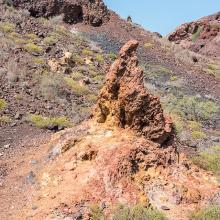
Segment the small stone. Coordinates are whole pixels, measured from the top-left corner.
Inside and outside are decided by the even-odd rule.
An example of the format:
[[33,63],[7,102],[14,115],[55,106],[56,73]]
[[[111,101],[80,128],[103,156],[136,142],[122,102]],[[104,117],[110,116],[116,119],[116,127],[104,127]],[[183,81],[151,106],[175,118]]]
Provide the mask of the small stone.
[[166,206],[161,206],[161,209],[164,210],[170,210],[170,208]]
[[27,183],[31,184],[35,184],[36,175],[35,175],[33,171],[30,171],[27,177],[26,176]]
[[10,146],[10,144],[8,144],[4,146],[4,149],[8,149]]
[[32,210],[35,210],[39,208],[35,205],[33,205],[32,208]]
[[32,160],[29,162],[33,165],[36,165],[38,163],[37,160]]

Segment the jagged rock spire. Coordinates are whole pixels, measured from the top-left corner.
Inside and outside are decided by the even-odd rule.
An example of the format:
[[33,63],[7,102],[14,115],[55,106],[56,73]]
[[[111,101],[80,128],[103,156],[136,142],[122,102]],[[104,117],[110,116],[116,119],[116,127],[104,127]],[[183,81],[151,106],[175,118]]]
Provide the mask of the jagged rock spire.
[[149,139],[162,144],[172,132],[172,125],[171,120],[165,117],[158,97],[153,96],[145,89],[143,79],[143,70],[138,65],[138,60],[136,54],[136,50],[139,43],[135,40],[131,40],[125,44],[120,51],[117,59],[111,67],[107,75],[104,85],[99,94],[97,106],[95,110],[95,114],[98,119],[97,121],[101,123],[109,123],[124,128],[131,128],[137,131]]

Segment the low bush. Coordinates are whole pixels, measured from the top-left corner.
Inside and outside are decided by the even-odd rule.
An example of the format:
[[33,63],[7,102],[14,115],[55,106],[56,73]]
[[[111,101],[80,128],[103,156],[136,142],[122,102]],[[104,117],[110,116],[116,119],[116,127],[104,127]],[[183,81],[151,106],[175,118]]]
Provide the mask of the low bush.
[[201,139],[206,138],[206,134],[204,132],[200,131],[193,131],[191,134],[192,138],[195,139]]
[[93,220],[104,220],[104,216],[103,211],[98,205],[93,205],[91,206],[90,219]]
[[120,206],[113,214],[113,220],[167,220],[167,218],[161,213],[159,211],[148,208],[143,207],[145,206],[140,205],[136,205],[136,206],[129,208],[131,207]]
[[11,118],[8,116],[0,116],[0,125],[9,124],[11,122]]
[[182,117],[188,120],[197,121],[203,121],[211,119],[220,113],[220,107],[215,103],[211,101],[201,100],[203,99],[193,96],[188,96],[176,97],[172,94],[166,101],[164,104],[165,107],[168,112],[171,112],[181,116]]
[[194,213],[192,215],[190,218],[190,220],[219,220],[220,218],[220,206],[212,206],[207,208]]
[[0,99],[0,111],[5,109],[7,107],[7,103],[4,99]]
[[86,56],[92,56],[93,54],[93,52],[91,50],[87,49],[83,49],[82,52],[83,55]]
[[197,156],[192,158],[192,161],[197,165],[200,167],[209,171],[211,171],[217,175],[220,176],[220,146],[212,146],[210,150],[206,152],[202,152]]
[[76,81],[69,77],[65,77],[64,79],[66,83],[71,89],[75,94],[79,96],[88,94],[89,92],[89,90],[87,86],[85,85],[80,85],[78,81]]
[[153,44],[151,43],[145,43],[144,46],[144,48],[149,49],[153,47]]
[[9,33],[14,31],[16,26],[12,23],[7,22],[4,22],[0,23],[0,30],[4,32],[5,33]]
[[37,35],[32,33],[27,33],[29,34],[25,34],[24,37],[28,39],[34,40],[38,39],[38,36]]
[[28,43],[24,45],[24,48],[27,52],[32,53],[40,53],[44,50],[43,49],[42,47],[37,45],[33,43]]
[[202,27],[199,27],[197,31],[192,35],[192,41],[195,42],[197,42],[195,41],[199,38],[202,31],[203,30]]
[[70,122],[69,121],[65,116],[57,117],[44,117],[40,115],[39,115],[32,114],[27,117],[27,121],[28,121],[32,123],[37,127],[41,128],[45,128],[57,126],[69,127],[70,126]]
[[108,54],[108,56],[112,61],[113,59],[113,61],[117,59],[117,54],[116,54],[112,52]]
[[104,62],[104,58],[103,55],[99,54],[97,56],[96,54],[95,60],[98,62]]
[[44,38],[43,43],[44,41],[44,44],[51,46],[57,43],[58,41],[58,39],[53,36],[49,36],[49,37]]

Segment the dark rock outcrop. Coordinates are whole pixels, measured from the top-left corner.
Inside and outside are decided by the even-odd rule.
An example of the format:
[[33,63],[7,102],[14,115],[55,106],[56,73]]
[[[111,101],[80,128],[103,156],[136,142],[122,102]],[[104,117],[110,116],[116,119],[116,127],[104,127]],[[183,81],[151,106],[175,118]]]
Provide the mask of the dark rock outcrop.
[[120,51],[118,59],[115,61],[107,75],[105,83],[100,92],[97,106],[95,113],[98,118],[98,122],[108,122],[124,128],[129,127],[139,132],[149,139],[162,144],[172,132],[172,123],[170,119],[165,117],[158,97],[153,96],[145,89],[143,79],[143,73],[142,69],[138,67],[138,60],[135,53],[138,46],[138,42],[134,40],[131,40],[123,46]]
[[44,0],[14,0],[13,5],[18,8],[22,8],[28,10],[32,16],[37,17],[45,17],[47,18],[63,14],[63,18],[64,22],[72,24],[74,23],[83,22],[90,25],[95,26],[100,26],[104,22],[106,22],[109,18],[109,13],[107,8],[102,0],[48,0],[50,1]]
[[181,45],[183,47],[202,54],[211,56],[218,57],[220,56],[220,40],[219,42],[220,36],[220,12],[219,12],[215,14],[207,17],[202,18],[197,21],[184,24],[180,26],[172,33],[168,35],[168,40],[176,43]]

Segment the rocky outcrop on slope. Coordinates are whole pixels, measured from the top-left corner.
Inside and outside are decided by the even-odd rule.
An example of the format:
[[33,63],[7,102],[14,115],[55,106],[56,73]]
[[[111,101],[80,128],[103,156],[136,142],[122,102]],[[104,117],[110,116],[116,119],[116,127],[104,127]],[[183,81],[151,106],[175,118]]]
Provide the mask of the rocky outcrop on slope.
[[185,48],[192,50],[192,51],[200,53],[206,55],[210,55],[215,57],[219,57],[220,55],[220,12],[219,12],[215,14],[207,17],[202,18],[197,21],[184,24],[177,28],[173,33],[169,34],[168,39],[173,42],[179,44]]
[[58,0],[60,1],[54,0],[30,0],[32,1],[26,0],[14,0],[13,3],[14,6],[28,10],[32,16],[37,17],[45,17],[47,18],[63,14],[63,18],[64,22],[72,24],[74,23],[83,22],[90,25],[95,26],[100,26],[101,24],[109,19],[109,13],[107,8],[102,0]]
[[[90,206],[97,203],[106,219],[111,219],[112,209],[117,204],[125,204],[130,206],[140,203],[146,206],[150,205],[164,211],[170,219],[181,220],[187,219],[189,212],[208,204],[218,193],[219,189],[214,176],[194,166],[181,154],[177,152],[175,146],[168,142],[161,146],[159,143],[172,133],[171,123],[166,121],[158,99],[149,94],[143,87],[142,72],[137,65],[137,59],[135,55],[135,51],[138,45],[138,41],[129,41],[121,50],[118,58],[111,68],[107,76],[105,84],[101,90],[97,106],[94,114],[94,118],[75,127],[58,133],[53,136],[47,145],[40,147],[49,149],[47,160],[55,159],[40,170],[38,165],[34,171],[36,181],[36,191],[32,192],[32,196],[30,204],[30,193],[27,195],[29,199],[22,212],[16,213],[17,220],[19,215],[25,220],[24,216],[32,216],[32,219],[51,219],[70,217],[74,219],[90,219]],[[120,109],[124,106],[123,114],[120,114]],[[39,209],[32,209],[31,203]],[[144,135],[136,135],[138,131]]]
[[98,118],[98,122],[109,122],[122,128],[129,127],[139,132],[147,138],[160,143],[164,142],[172,132],[172,123],[170,118],[164,116],[162,108],[158,97],[153,96],[145,89],[143,81],[143,70],[138,67],[138,60],[135,53],[138,46],[138,41],[131,40],[124,45],[120,51],[118,59],[115,61],[107,75],[105,83],[99,94],[97,107],[95,113]]

